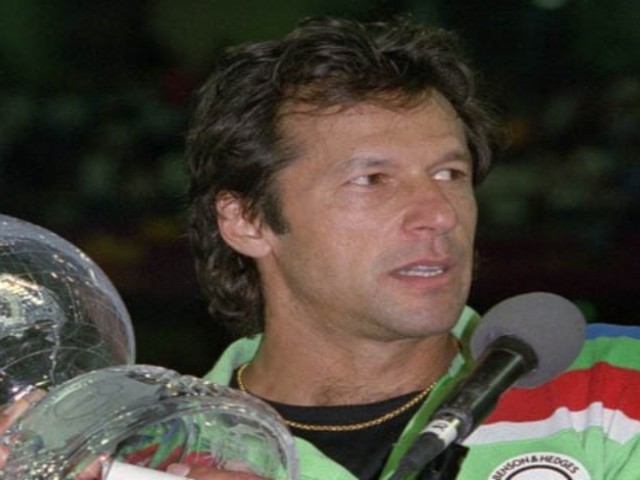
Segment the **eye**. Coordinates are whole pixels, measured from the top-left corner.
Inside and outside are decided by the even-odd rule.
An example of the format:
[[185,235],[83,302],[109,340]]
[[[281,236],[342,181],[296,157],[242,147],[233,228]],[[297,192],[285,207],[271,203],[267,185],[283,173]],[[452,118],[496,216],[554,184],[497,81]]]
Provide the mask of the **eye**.
[[464,179],[468,177],[468,173],[466,170],[455,168],[446,168],[438,170],[434,175],[433,178],[440,181],[451,181]]
[[355,177],[350,180],[350,183],[359,186],[371,186],[380,184],[384,182],[386,178],[384,174],[379,173],[370,174],[362,175]]

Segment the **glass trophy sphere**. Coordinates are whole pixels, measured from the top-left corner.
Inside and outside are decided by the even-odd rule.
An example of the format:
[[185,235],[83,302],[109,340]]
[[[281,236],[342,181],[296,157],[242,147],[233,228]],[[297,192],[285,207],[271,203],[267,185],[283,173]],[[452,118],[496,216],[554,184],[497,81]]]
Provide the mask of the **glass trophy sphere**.
[[138,365],[107,368],[84,374],[57,387],[30,408],[8,434],[8,444],[13,446],[8,461],[0,476],[4,480],[73,480],[101,458],[101,475],[94,477],[109,480],[122,480],[126,477],[111,478],[110,471],[114,465],[135,465],[159,471],[176,462],[215,467],[226,470],[248,472],[273,480],[295,480],[299,478],[297,459],[292,437],[277,413],[266,403],[246,393],[189,376],[182,376],[171,370],[153,366]]
[[48,389],[80,374],[101,368],[134,363],[135,354],[134,336],[129,315],[117,291],[102,270],[85,254],[63,238],[41,227],[6,215],[0,215],[0,404],[4,404],[27,391],[35,388]]
[[275,480],[298,480],[298,468],[293,439],[278,415],[269,405],[245,393],[159,367],[134,365],[134,337],[129,315],[117,291],[99,267],[75,246],[44,228],[0,214],[0,404],[5,404],[36,388],[49,392],[27,409],[0,439],[9,449],[8,459],[0,469],[0,480],[76,480],[98,461],[101,471],[95,479],[114,480],[115,471],[131,465],[159,472],[176,461],[235,471],[246,471]]

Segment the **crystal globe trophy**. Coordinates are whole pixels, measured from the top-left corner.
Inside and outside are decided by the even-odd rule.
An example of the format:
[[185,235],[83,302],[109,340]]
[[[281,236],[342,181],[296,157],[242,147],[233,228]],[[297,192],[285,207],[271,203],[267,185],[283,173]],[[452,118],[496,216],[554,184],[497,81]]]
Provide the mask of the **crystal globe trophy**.
[[134,337],[130,319],[124,304],[114,287],[102,270],[85,254],[64,239],[41,227],[0,214],[0,404],[4,404],[35,388],[47,390],[82,373],[109,366],[133,363],[135,354]]
[[[53,389],[23,415],[8,434],[12,450],[2,478],[17,480],[73,480],[100,460],[100,475],[91,478],[111,480],[138,480],[125,465],[133,465],[162,472],[170,463],[178,462],[252,473],[271,479],[293,480],[299,478],[292,437],[273,409],[261,401],[241,391],[213,384],[160,367],[139,365],[106,368],[84,374]],[[117,469],[129,474],[112,475],[111,469]]]
[[8,403],[36,389],[47,390],[47,394],[31,406],[2,437],[2,443],[10,448],[8,459],[0,469],[0,480],[124,480],[168,478],[162,471],[170,464],[178,462],[253,473],[269,479],[298,480],[299,474],[293,439],[276,412],[267,404],[245,393],[156,366],[134,364],[134,338],[129,315],[117,291],[99,267],[75,246],[44,228],[0,214],[0,403]]

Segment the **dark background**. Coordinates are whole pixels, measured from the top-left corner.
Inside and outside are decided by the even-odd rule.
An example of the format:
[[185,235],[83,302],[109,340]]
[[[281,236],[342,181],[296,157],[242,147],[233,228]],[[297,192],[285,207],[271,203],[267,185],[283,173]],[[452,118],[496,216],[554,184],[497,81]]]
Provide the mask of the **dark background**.
[[137,333],[138,362],[164,365],[186,373],[203,374],[229,339],[209,319],[197,288],[184,235],[184,192],[183,140],[191,90],[205,78],[216,52],[226,44],[279,37],[304,16],[327,14],[370,20],[408,12],[417,20],[459,31],[485,85],[503,112],[513,134],[513,143],[479,192],[481,218],[477,280],[470,303],[482,311],[507,296],[533,290],[550,290],[577,301],[591,321],[639,324],[640,292],[636,280],[640,272],[640,4],[626,0],[407,0],[403,1],[327,0],[100,0],[18,1],[0,0],[0,212],[46,227],[76,244],[104,269],[126,301]]

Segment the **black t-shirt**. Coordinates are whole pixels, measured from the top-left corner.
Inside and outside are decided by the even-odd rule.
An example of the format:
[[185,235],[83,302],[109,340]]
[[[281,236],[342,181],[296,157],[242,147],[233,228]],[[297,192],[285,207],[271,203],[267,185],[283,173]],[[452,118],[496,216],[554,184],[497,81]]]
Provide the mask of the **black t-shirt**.
[[[420,402],[401,414],[378,425],[359,430],[338,432],[325,431],[318,432],[289,427],[293,434],[308,441],[330,458],[347,469],[360,480],[374,480],[378,479],[395,443],[422,402]],[[283,418],[300,423],[316,425],[345,425],[365,422],[379,417],[403,405],[419,392],[413,392],[401,396],[379,402],[360,405],[309,407],[287,405],[261,399],[273,407]],[[418,476],[418,480],[446,480],[455,479],[460,466],[466,455],[466,447],[454,444]],[[238,388],[235,373],[229,386]]]
[[[418,407],[417,405],[403,413],[378,425],[352,431],[333,432],[329,431],[316,432],[292,428],[292,433],[296,436],[305,439],[314,445],[326,455],[349,470],[360,480],[378,479],[395,442]],[[269,402],[285,419],[298,422],[317,425],[345,425],[363,422],[379,417],[403,405],[419,392],[409,394],[380,402],[362,405],[315,407],[299,407]]]
[[[419,406],[419,403],[401,414],[378,425],[359,430],[338,432],[325,431],[319,432],[290,428],[293,434],[308,441],[330,458],[346,468],[360,480],[373,480],[378,479],[394,444]],[[381,416],[403,405],[419,392],[415,392],[379,402],[361,405],[309,407],[294,406],[267,401],[284,419],[301,423],[317,425],[345,425],[365,422]],[[234,375],[230,386],[237,388],[236,375]]]

